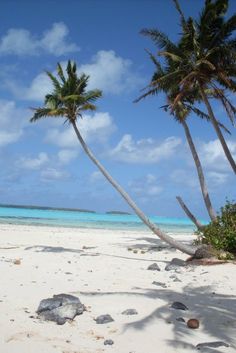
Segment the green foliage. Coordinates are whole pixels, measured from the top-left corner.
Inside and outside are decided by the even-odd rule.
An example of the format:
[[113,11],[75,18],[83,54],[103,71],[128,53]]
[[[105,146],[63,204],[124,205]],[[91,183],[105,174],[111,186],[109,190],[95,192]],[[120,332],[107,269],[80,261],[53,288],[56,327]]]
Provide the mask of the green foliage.
[[[217,216],[217,220],[208,224],[202,231],[198,231],[197,233],[199,236],[196,242],[198,244],[208,244],[212,246],[215,250],[226,252],[226,253],[219,252],[219,258],[226,255],[227,259],[232,258],[232,254],[236,255],[236,203],[232,203],[227,201],[225,206],[221,208],[220,215]],[[226,254],[229,252],[231,254]]]
[[54,118],[61,117],[65,118],[65,120],[71,123],[76,121],[78,117],[82,117],[82,112],[89,110],[96,110],[95,101],[102,96],[102,92],[98,89],[87,91],[86,89],[88,84],[89,76],[83,74],[77,75],[77,65],[69,60],[66,69],[64,70],[59,62],[57,66],[57,74],[56,76],[50,72],[46,71],[47,74],[53,86],[53,90],[45,96],[44,107],[32,108],[34,113],[32,119],[31,117],[30,122],[35,122],[41,118],[54,117]]

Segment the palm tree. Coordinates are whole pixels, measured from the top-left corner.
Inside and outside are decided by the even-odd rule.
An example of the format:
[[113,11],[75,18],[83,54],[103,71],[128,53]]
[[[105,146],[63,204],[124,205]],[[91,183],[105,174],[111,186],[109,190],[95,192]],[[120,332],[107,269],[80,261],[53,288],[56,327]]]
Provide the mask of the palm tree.
[[178,242],[163,232],[153,224],[137,206],[131,198],[113,178],[96,158],[85,142],[79,130],[77,123],[78,118],[81,118],[83,111],[97,109],[94,103],[103,93],[99,90],[86,91],[87,83],[88,85],[89,76],[83,74],[78,77],[76,64],[69,61],[66,68],[67,76],[64,72],[60,64],[57,65],[57,70],[58,78],[48,71],[47,73],[52,82],[54,88],[52,93],[45,95],[44,107],[34,108],[34,114],[30,121],[35,122],[42,118],[51,117],[64,117],[68,123],[71,124],[82,147],[87,155],[111,184],[121,195],[138,216],[149,228],[153,232],[161,239],[182,252],[192,255],[195,253],[195,248]]
[[[154,55],[148,52],[151,60],[155,66],[155,71],[151,80],[150,85],[146,88],[146,92],[134,101],[137,102],[144,98],[148,96],[156,95],[162,92],[167,96],[168,103],[162,107],[166,111],[170,111],[171,115],[173,115],[176,121],[182,125],[196,168],[203,198],[205,203],[205,205],[211,220],[214,221],[216,220],[216,214],[212,206],[202,166],[189,129],[187,122],[187,118],[189,114],[193,111],[197,114],[203,118],[208,119],[208,116],[192,105],[192,104],[185,102],[179,100],[175,105],[174,109],[172,109],[173,102],[175,98],[179,93],[178,85],[170,80],[162,80],[162,76],[168,75],[163,67],[160,62],[156,59]],[[202,227],[201,223],[189,212],[179,196],[177,199],[181,206],[197,227],[201,229]],[[192,97],[195,96],[196,92],[192,92]],[[157,86],[156,82],[160,83]],[[191,98],[191,103],[193,100]]]
[[[164,58],[166,67],[164,75],[151,83],[153,88],[157,87],[165,82],[178,84],[179,91],[174,100],[172,106],[173,111],[178,102],[188,99],[189,94],[194,91],[197,92],[197,101],[201,96],[201,100],[206,106],[209,118],[214,128],[223,148],[225,154],[234,172],[236,173],[236,164],[228,147],[223,134],[216,118],[213,112],[209,99],[213,97],[219,99],[222,103],[232,123],[235,118],[236,109],[231,103],[226,94],[228,90],[235,92],[236,88],[236,84],[235,80],[236,70],[235,60],[236,56],[236,40],[232,38],[232,34],[236,29],[236,14],[225,21],[224,16],[228,8],[228,0],[217,0],[213,2],[210,0],[206,0],[204,8],[197,22],[190,17],[186,22],[181,11],[180,15],[183,33],[178,44],[173,43],[165,34],[156,29],[145,29],[140,32],[151,38],[160,50],[159,55]],[[173,1],[178,4],[177,0]],[[210,95],[206,92],[211,92]]]

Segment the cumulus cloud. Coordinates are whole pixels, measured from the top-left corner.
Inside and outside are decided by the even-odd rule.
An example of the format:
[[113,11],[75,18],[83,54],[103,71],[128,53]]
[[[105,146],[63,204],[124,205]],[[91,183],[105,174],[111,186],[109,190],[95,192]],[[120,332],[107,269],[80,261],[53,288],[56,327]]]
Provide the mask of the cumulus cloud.
[[195,189],[199,187],[199,183],[196,172],[195,171],[195,165],[191,167],[193,168],[191,169],[176,169],[171,172],[170,177],[171,181],[172,181],[176,184],[183,185],[186,187],[191,187],[189,188]]
[[92,184],[95,183],[102,181],[104,181],[104,177],[100,171],[96,171],[94,172],[90,175],[89,180]]
[[58,22],[53,24],[51,28],[47,30],[38,38],[32,34],[29,30],[18,28],[20,29],[13,28],[8,30],[8,31],[0,40],[0,55],[9,55],[26,56],[38,55],[41,53],[45,53],[57,56],[68,54],[79,50],[78,46],[74,43],[68,43],[68,38],[69,31],[66,25],[62,22]]
[[229,177],[229,174],[220,172],[212,171],[210,173],[209,171],[207,175],[210,180],[210,186],[219,186],[224,184],[228,181]]
[[101,50],[92,58],[91,63],[84,65],[80,66],[79,69],[80,71],[90,75],[89,88],[93,89],[98,88],[102,90],[107,93],[118,94],[125,90],[130,90],[139,86],[143,84],[143,79],[138,75],[132,72],[132,61],[119,56],[112,50],[107,51]]
[[38,169],[42,167],[44,165],[49,162],[49,159],[47,153],[42,152],[38,154],[38,157],[34,158],[21,157],[16,163],[18,166],[19,167],[29,169]]
[[150,138],[143,139],[135,141],[131,135],[125,134],[115,148],[110,151],[109,154],[110,158],[118,161],[130,163],[140,163],[144,164],[151,163],[155,163],[165,159],[169,158],[177,152],[177,148],[181,145],[181,139],[176,137],[169,137],[160,143]]
[[64,149],[58,152],[58,159],[61,164],[69,164],[72,160],[76,159],[78,155],[78,151],[74,150]]
[[21,94],[24,99],[36,101],[43,101],[45,97],[45,95],[52,91],[53,86],[52,85],[51,81],[47,75],[45,74],[47,73],[42,73],[40,74],[34,78],[29,88],[24,89],[24,87],[19,93],[17,86],[15,86],[14,84],[16,96],[17,95]]
[[[78,73],[84,73],[90,76],[88,87],[88,89],[101,89],[106,94],[118,94],[124,91],[131,90],[138,87],[142,87],[144,83],[143,79],[136,73],[132,72],[132,62],[119,56],[113,51],[99,51],[92,59],[91,63],[84,65],[78,66]],[[34,78],[29,86],[23,86],[13,80],[9,79],[5,80],[5,85],[17,98],[25,100],[42,101],[47,93],[52,90],[52,84],[46,73],[40,73]],[[61,62],[62,68],[66,69],[67,62]]]
[[[89,142],[93,141],[101,143],[105,143],[116,128],[112,120],[112,119],[108,113],[96,113],[92,116],[88,115],[84,115],[84,117],[78,121],[78,126],[85,141]],[[64,148],[78,148],[79,144],[78,140],[72,127],[70,126],[66,128],[63,127],[63,130],[55,128],[48,131],[45,140],[50,143],[58,146]]]
[[[200,156],[203,162],[208,169],[225,171],[230,169],[229,163],[226,158],[223,150],[219,140],[212,140],[206,143],[202,143],[200,147]],[[236,160],[236,141],[231,140],[228,141],[226,141],[229,149],[232,154],[234,159]]]
[[25,157],[21,157],[16,163],[18,167],[25,169],[28,169],[35,170],[39,169],[47,163],[49,162],[49,159],[47,153],[42,152],[38,154],[38,157],[34,158]]
[[44,181],[55,181],[64,180],[68,179],[70,175],[69,174],[68,172],[54,168],[47,168],[41,172],[41,180]]
[[0,146],[3,146],[12,143],[16,142],[22,136],[23,132],[23,127],[29,115],[29,112],[16,106],[15,102],[11,101],[4,100],[0,100]]
[[152,174],[149,173],[143,177],[134,180],[129,183],[129,187],[130,187],[133,193],[134,193],[144,201],[143,197],[144,198],[149,197],[154,197],[160,194],[163,190],[163,189],[159,184],[158,186],[158,182],[157,177]]

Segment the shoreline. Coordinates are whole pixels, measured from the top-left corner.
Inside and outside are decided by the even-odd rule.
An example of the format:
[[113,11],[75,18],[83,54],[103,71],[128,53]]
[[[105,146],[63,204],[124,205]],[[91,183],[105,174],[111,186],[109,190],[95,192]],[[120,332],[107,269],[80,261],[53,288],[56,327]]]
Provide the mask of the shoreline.
[[[167,246],[148,230],[144,232],[113,230],[64,228],[0,224],[0,262],[2,273],[2,281],[0,289],[0,331],[3,338],[0,342],[0,351],[6,353],[22,353],[26,351],[33,353],[97,353],[105,352],[126,353],[156,353],[157,349],[163,353],[187,353],[196,352],[196,345],[203,342],[223,341],[231,347],[220,347],[215,351],[233,353],[236,347],[235,332],[236,323],[235,294],[236,290],[235,271],[235,265],[229,264],[213,266],[194,266],[180,267],[176,270],[166,271],[165,267],[174,257],[185,260],[188,256]],[[39,320],[35,312],[41,300],[61,293],[65,293],[77,296],[88,310],[62,326]],[[184,322],[176,321],[180,317],[185,319],[196,318],[201,322],[198,330],[190,330]],[[94,320],[98,315],[110,314],[115,321],[98,326]],[[174,301],[182,302],[188,307],[188,311],[176,310],[169,308]],[[193,236],[177,234],[176,239],[190,242]],[[137,309],[137,315],[123,315],[122,312],[128,309]],[[157,263],[161,271],[151,271],[146,268],[153,263]],[[112,339],[115,343],[111,346],[104,346],[105,339]],[[165,284],[164,288],[153,282]],[[18,259],[20,264],[13,264]]]
[[[96,224],[95,226],[90,223],[86,224],[81,223],[74,226],[70,224],[66,225],[67,224],[61,224],[53,223],[55,224],[43,223],[38,223],[34,222],[30,223],[26,221],[19,222],[7,222],[0,217],[0,225],[11,226],[21,226],[44,227],[51,228],[56,229],[54,228],[76,229],[80,230],[81,229],[89,229],[111,231],[119,231],[147,233],[153,234],[149,228],[140,221],[139,226],[127,226],[123,225],[123,226],[118,225],[109,227],[108,222],[103,222],[107,226],[101,225],[100,227]],[[195,234],[196,230],[194,226],[190,227],[189,225],[179,225],[169,224],[170,225],[164,224],[156,224],[157,227],[172,236],[176,233],[180,235],[185,234],[189,236]]]

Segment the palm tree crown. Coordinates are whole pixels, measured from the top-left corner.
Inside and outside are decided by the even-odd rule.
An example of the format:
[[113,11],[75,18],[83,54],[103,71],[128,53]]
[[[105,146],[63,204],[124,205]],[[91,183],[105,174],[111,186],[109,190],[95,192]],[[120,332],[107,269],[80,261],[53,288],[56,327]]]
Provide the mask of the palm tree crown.
[[[157,69],[146,92],[141,98],[151,94],[155,94],[163,90],[164,92],[177,85],[176,94],[172,102],[172,111],[176,108],[179,102],[188,103],[188,107],[193,106],[193,102],[203,101],[206,106],[209,118],[220,140],[225,153],[233,169],[236,174],[236,165],[231,155],[220,129],[209,102],[209,98],[216,98],[221,101],[232,123],[235,119],[236,110],[226,95],[227,91],[235,91],[236,87],[235,74],[236,76],[236,39],[231,37],[236,29],[236,15],[232,16],[226,21],[224,17],[228,7],[228,0],[218,0],[214,2],[210,0],[206,0],[204,8],[198,20],[190,18],[186,21],[181,11],[181,22],[183,32],[179,41],[175,44],[163,33],[156,29],[145,29],[140,32],[151,38],[160,50],[158,54],[164,61],[164,66],[161,66],[155,58],[155,62]],[[177,5],[178,0],[174,0]],[[179,5],[177,8],[180,11]]]
[[61,65],[58,62],[57,69],[57,74],[58,78],[48,71],[46,72],[50,79],[53,85],[53,91],[45,96],[44,107],[37,108],[33,108],[34,114],[30,121],[33,122],[45,117],[65,117],[67,122],[71,123],[76,121],[78,117],[82,117],[82,112],[88,110],[96,110],[95,101],[102,96],[102,92],[98,90],[85,91],[88,84],[89,76],[82,73],[79,77],[77,74],[77,68],[75,63],[68,61],[66,69],[66,76],[64,73]]

